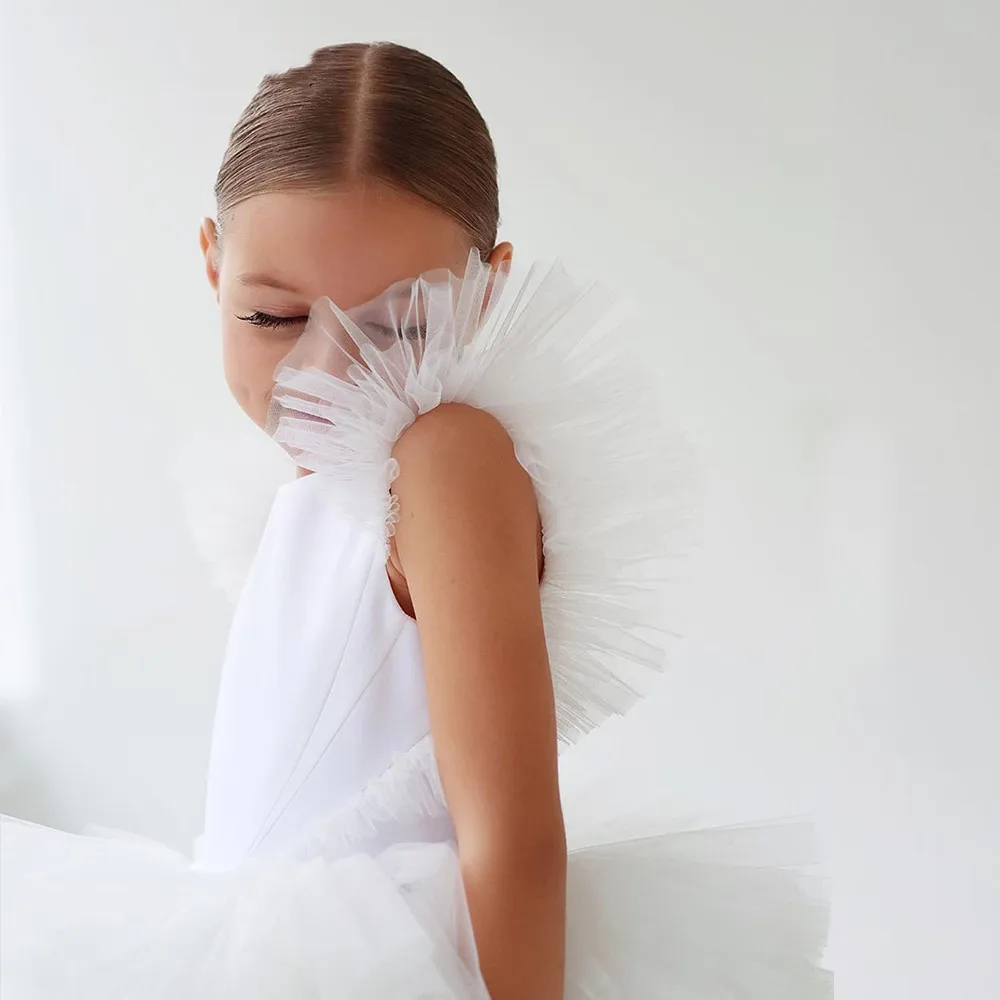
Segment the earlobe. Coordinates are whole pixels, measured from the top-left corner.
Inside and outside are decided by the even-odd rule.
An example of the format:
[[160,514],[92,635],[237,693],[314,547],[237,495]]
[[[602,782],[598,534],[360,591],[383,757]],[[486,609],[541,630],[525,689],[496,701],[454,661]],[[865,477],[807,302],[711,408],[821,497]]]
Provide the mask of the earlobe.
[[205,262],[206,275],[213,290],[218,297],[219,285],[219,253],[217,227],[214,221],[210,218],[205,218],[200,226],[199,241]]

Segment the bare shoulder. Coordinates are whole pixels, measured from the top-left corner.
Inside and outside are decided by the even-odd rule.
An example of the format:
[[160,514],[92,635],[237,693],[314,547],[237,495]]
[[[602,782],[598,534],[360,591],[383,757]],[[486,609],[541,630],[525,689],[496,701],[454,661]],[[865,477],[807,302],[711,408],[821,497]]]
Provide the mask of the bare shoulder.
[[422,497],[439,500],[450,496],[454,502],[447,504],[449,514],[458,514],[454,504],[471,503],[492,498],[492,508],[501,500],[513,503],[515,510],[526,502],[534,518],[536,511],[533,489],[529,477],[517,460],[512,441],[500,421],[489,412],[461,403],[445,403],[419,417],[403,434],[392,452],[399,465],[399,473],[393,488],[401,502],[401,515],[405,515],[408,501],[419,503]]
[[419,417],[403,434],[392,451],[400,470],[392,488],[400,506],[391,561],[401,574],[412,581],[413,572],[428,559],[439,565],[469,561],[493,566],[527,550],[533,567],[538,553],[538,510],[532,480],[517,460],[514,445],[500,421],[488,412],[464,404],[446,403]]
[[494,462],[516,461],[512,441],[500,421],[487,411],[460,403],[443,403],[417,419],[401,436],[394,448],[393,453],[403,472],[418,475],[427,470],[461,472],[460,468],[453,468],[462,460],[476,465]]

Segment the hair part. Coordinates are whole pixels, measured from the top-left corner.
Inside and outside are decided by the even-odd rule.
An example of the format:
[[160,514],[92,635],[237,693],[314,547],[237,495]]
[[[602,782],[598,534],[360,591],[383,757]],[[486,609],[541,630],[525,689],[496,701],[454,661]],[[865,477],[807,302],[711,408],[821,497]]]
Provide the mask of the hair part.
[[371,179],[418,197],[447,213],[467,232],[471,242],[484,256],[495,246],[499,219],[496,153],[487,125],[461,82],[442,65],[422,52],[393,43],[348,43],[319,49],[306,65],[265,77],[232,131],[215,186],[219,226],[234,207],[255,195],[277,191],[321,191]]

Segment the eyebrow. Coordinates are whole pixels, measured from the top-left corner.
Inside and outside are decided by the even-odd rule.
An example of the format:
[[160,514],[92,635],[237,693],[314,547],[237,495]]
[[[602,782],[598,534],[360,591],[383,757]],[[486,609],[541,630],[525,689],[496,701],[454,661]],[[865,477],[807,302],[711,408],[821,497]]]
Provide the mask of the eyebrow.
[[246,286],[271,288],[296,294],[301,294],[300,290],[293,285],[281,279],[263,272],[250,272],[238,275],[237,281]]

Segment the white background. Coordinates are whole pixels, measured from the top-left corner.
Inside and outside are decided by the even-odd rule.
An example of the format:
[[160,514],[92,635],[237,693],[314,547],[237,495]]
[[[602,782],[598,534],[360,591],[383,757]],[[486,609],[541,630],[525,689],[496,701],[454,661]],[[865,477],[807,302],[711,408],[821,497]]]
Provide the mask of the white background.
[[426,49],[462,77],[491,125],[501,161],[503,235],[525,256],[562,254],[573,268],[610,277],[644,299],[653,344],[670,362],[663,397],[701,452],[704,516],[674,670],[631,734],[649,764],[635,781],[669,788],[680,810],[815,810],[835,887],[834,953],[840,998],[977,1000],[998,995],[990,954],[1000,937],[998,682],[1000,352],[997,265],[1000,81],[996,8],[986,3],[647,2],[482,4],[282,2],[135,4],[114,0],[2,0],[0,122],[1,355],[0,810],[74,828],[93,822],[136,829],[183,847],[199,830],[210,723],[228,610],[199,559],[173,472],[178,454],[236,420],[219,375],[214,303],[202,277],[196,237],[229,129],[262,73],[300,62],[319,44],[386,37]]

